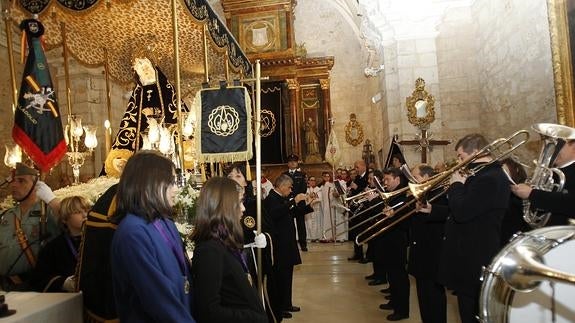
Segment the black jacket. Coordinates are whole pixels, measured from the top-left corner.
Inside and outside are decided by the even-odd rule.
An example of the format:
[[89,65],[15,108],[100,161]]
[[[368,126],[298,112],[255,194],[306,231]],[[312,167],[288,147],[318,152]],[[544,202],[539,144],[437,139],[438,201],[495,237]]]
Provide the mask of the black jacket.
[[449,210],[447,203],[447,198],[443,195],[432,202],[432,210],[429,214],[417,212],[411,219],[411,236],[408,269],[409,273],[415,277],[421,279],[425,279],[436,280],[443,241],[445,223]]
[[291,266],[301,264],[301,260],[295,234],[294,215],[292,211],[295,206],[294,200],[290,200],[281,196],[273,189],[264,201],[264,206],[269,215],[270,221],[276,236],[274,248],[274,266]]
[[240,260],[220,242],[216,240],[199,242],[195,249],[191,268],[193,284],[192,289],[194,297],[193,316],[198,323],[205,322],[215,323],[220,322],[243,322],[247,323],[258,322],[268,322],[267,316],[258,297],[256,288],[250,284]]
[[[443,284],[459,293],[472,297],[478,297],[481,284],[480,279],[482,266],[488,266],[496,253],[500,250],[501,224],[509,204],[510,190],[509,182],[498,162],[484,168],[474,176],[468,178],[465,183],[455,183],[450,186],[447,193],[450,212],[450,217],[446,220],[445,237],[440,266],[439,279]],[[476,163],[469,166],[474,167]]]
[[573,212],[573,208],[575,199],[575,163],[572,164],[560,169],[564,173],[566,178],[564,187],[562,192],[550,192],[534,189],[529,196],[529,201],[531,202],[531,206],[552,212],[552,214],[546,226],[559,225],[567,225],[569,218],[575,218],[575,212]]

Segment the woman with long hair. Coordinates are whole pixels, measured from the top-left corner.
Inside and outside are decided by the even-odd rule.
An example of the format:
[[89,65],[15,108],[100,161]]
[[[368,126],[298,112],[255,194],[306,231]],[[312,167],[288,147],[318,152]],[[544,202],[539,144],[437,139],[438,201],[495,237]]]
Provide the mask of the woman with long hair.
[[242,203],[244,188],[231,179],[223,177],[211,177],[201,189],[196,208],[195,229],[192,235],[192,239],[196,245],[192,262],[192,276],[194,288],[194,314],[199,322],[247,322],[251,323],[268,322],[267,316],[256,290],[248,268],[246,257],[242,252],[244,239],[240,220],[245,209]]
[[158,153],[150,151],[140,151],[129,159],[120,178],[117,193],[117,207],[113,219],[118,226],[113,238],[111,248],[111,266],[115,301],[120,320],[124,322],[195,322],[191,314],[192,302],[190,268],[181,238],[172,219],[174,202],[177,189],[175,183],[175,168],[172,162]]

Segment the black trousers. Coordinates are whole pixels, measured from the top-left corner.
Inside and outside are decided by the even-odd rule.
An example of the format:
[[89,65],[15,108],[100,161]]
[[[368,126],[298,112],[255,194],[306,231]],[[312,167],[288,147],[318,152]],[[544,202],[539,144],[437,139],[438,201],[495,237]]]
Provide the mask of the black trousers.
[[403,315],[409,315],[409,305],[410,285],[408,275],[406,270],[405,265],[395,264],[386,264],[386,268],[388,280],[390,288],[392,302],[391,303],[395,313]]
[[433,280],[424,278],[422,279],[416,277],[416,285],[418,302],[420,309],[420,313],[423,323],[446,323],[446,296],[444,287]]
[[385,254],[385,240],[380,236],[368,242],[369,247],[368,251],[372,250],[366,254],[366,258],[371,258],[373,261],[373,267],[374,273],[377,279],[387,280],[387,274],[385,268],[384,260]]
[[305,221],[305,214],[303,214],[299,212],[297,212],[295,216],[296,226],[298,237],[298,242],[301,248],[307,247],[307,237]]
[[291,266],[277,266],[275,271],[275,275],[277,291],[278,302],[283,310],[287,310],[293,306],[292,301],[292,294],[293,272],[293,265]]
[[459,314],[461,319],[461,323],[477,323],[479,319],[477,319],[479,312],[479,295],[476,297],[474,297],[457,293],[458,304],[459,310]]

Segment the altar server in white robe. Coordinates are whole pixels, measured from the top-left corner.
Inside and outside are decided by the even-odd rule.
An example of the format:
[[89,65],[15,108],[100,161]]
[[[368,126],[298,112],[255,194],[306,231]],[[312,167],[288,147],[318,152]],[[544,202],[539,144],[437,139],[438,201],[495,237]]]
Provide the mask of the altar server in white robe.
[[[336,227],[335,224],[341,223],[344,219],[346,210],[342,204],[340,198],[340,196],[332,179],[332,174],[329,172],[323,172],[322,177],[325,183],[321,186],[321,190],[323,221],[323,232],[325,232],[323,239],[327,241],[333,241],[335,235],[335,240],[345,240],[345,235],[343,234],[348,228],[347,222]],[[337,180],[342,188],[342,193],[347,189],[345,181],[341,180]],[[335,228],[335,234],[331,231],[334,226]]]
[[309,205],[313,208],[314,212],[309,213],[305,215],[306,228],[307,232],[307,239],[315,242],[320,240],[322,238],[323,228],[323,219],[321,201],[321,188],[316,185],[316,176],[309,176],[308,181],[308,185],[306,193],[306,198],[311,201]]

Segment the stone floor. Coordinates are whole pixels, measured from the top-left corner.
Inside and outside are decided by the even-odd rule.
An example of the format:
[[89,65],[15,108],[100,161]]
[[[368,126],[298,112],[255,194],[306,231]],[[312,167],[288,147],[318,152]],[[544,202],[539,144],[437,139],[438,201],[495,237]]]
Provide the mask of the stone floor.
[[[385,322],[390,311],[383,311],[378,308],[379,304],[387,302],[379,291],[388,285],[368,286],[364,276],[372,274],[372,265],[346,261],[352,253],[352,243],[346,243],[328,244],[312,243],[309,247],[309,252],[301,252],[303,264],[296,267],[294,274],[293,293],[293,304],[302,308],[301,312],[293,313],[293,318],[283,321],[288,323],[309,322],[319,323],[346,322],[364,323],[377,322]],[[410,318],[399,322],[407,323],[421,322],[417,301],[414,281],[411,277],[410,308]],[[456,300],[454,296],[448,295],[448,322],[459,323]]]

